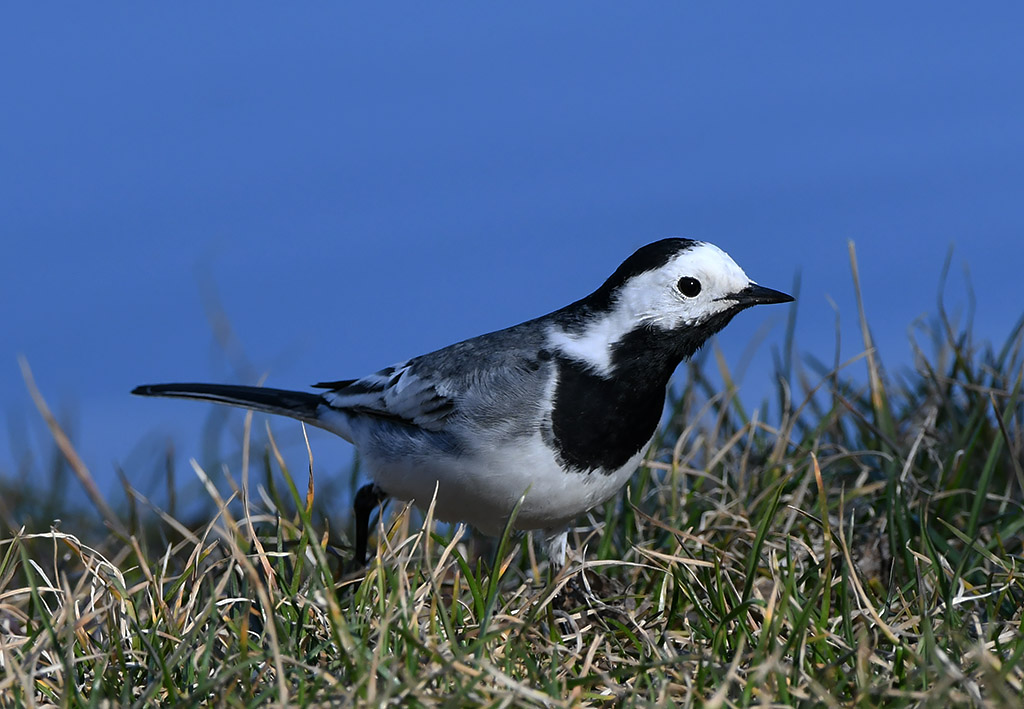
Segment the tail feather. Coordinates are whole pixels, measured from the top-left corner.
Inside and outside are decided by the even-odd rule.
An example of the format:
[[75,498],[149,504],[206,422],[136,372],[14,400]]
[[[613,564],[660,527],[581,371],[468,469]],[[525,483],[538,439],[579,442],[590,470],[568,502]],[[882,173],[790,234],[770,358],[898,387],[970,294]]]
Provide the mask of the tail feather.
[[304,392],[248,386],[195,383],[173,383],[138,386],[131,393],[137,395],[192,399],[212,402],[251,409],[262,412],[287,416],[314,424],[318,423],[318,409],[325,402],[320,395]]

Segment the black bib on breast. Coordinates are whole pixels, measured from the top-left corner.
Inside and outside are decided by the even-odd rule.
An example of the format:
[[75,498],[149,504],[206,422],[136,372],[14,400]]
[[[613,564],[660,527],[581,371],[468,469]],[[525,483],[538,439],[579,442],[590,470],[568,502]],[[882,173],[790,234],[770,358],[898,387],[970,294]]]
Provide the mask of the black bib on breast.
[[725,311],[700,324],[670,332],[642,326],[625,336],[611,347],[611,373],[607,375],[597,373],[581,361],[556,353],[557,383],[554,394],[549,444],[556,452],[564,467],[581,472],[600,470],[609,474],[621,468],[647,444],[657,430],[664,408],[667,387],[674,370],[683,359],[689,357],[709,338],[724,327],[735,313]]

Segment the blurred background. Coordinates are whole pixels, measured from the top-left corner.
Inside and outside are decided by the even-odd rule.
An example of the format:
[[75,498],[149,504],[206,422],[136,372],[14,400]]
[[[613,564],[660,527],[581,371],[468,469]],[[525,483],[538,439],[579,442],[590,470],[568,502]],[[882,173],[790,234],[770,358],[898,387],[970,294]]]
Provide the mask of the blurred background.
[[[51,440],[27,393],[16,357],[25,356],[44,395],[103,488],[159,470],[163,453],[173,444],[177,474],[192,479],[187,458],[208,462],[237,452],[242,416],[198,403],[132,398],[127,392],[142,382],[208,380],[303,388],[316,381],[356,377],[419,353],[551,311],[592,291],[635,247],[665,236],[688,236],[720,244],[757,282],[787,291],[800,285],[795,337],[798,350],[830,363],[835,356],[837,311],[844,359],[863,351],[846,242],[856,242],[867,314],[882,358],[890,369],[912,366],[908,329],[923,315],[936,312],[943,263],[951,256],[945,302],[963,320],[972,311],[976,336],[1002,342],[1022,313],[1024,203],[1024,5],[936,3],[743,5],[582,3],[313,4],[239,3],[5,6],[0,12],[0,230],[3,246],[0,262],[0,476],[54,466]],[[728,363],[742,366],[741,393],[755,404],[769,393],[772,354],[785,340],[786,307],[743,313],[716,341]],[[351,448],[323,433],[313,437],[317,462],[328,474],[351,469]],[[274,423],[286,445],[302,441],[298,423]]]

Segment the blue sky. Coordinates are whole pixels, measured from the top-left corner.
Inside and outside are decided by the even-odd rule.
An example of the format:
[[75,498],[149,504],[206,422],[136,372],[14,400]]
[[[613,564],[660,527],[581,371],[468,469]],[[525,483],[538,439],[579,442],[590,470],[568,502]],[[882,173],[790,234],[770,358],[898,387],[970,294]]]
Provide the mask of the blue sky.
[[[859,352],[846,243],[857,242],[867,309],[884,359],[894,367],[910,362],[906,331],[916,317],[934,311],[939,272],[950,246],[954,248],[950,303],[965,302],[962,269],[969,266],[977,300],[977,332],[1001,341],[1021,314],[1020,276],[1024,255],[1024,6],[1017,4],[890,3],[750,5],[680,4],[583,3],[308,4],[220,3],[47,6],[35,3],[0,10],[0,227],[4,246],[0,269],[0,402],[8,433],[0,441],[0,474],[48,446],[22,382],[15,357],[26,355],[44,394],[68,423],[89,466],[108,480],[116,462],[130,474],[170,438],[183,459],[198,453],[198,433],[210,414],[205,405],[133,398],[127,392],[139,383],[174,380],[249,381],[266,373],[270,385],[300,388],[313,382],[361,375],[395,361],[550,311],[593,290],[636,246],[671,234],[710,240],[725,248],[760,283],[787,290],[801,273],[798,338],[801,348],[831,361],[835,301],[843,319],[843,356]],[[741,315],[718,340],[732,363],[762,327],[775,324],[742,385],[759,397],[772,344],[781,340],[784,307]],[[215,343],[203,298],[215,289],[247,364],[239,368]],[[343,443],[321,442],[317,456],[327,469],[342,469],[351,454]]]

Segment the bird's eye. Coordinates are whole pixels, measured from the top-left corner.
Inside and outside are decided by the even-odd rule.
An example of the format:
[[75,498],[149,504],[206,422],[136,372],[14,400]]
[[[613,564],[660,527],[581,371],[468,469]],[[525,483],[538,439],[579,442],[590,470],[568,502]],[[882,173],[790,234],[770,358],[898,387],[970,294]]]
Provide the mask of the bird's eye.
[[696,278],[690,277],[683,277],[678,281],[677,286],[678,290],[685,296],[691,298],[696,297],[701,291],[702,285]]

